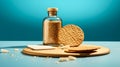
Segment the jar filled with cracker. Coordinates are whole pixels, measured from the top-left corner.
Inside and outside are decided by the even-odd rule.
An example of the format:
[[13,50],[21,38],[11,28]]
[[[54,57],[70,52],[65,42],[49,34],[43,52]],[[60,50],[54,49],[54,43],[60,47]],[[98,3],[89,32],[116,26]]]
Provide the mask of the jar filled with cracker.
[[57,45],[58,43],[58,32],[59,30],[62,26],[62,21],[61,20],[57,15],[58,8],[48,8],[47,12],[48,10],[48,17],[45,18],[43,22],[43,44],[46,45],[53,45],[51,44]]

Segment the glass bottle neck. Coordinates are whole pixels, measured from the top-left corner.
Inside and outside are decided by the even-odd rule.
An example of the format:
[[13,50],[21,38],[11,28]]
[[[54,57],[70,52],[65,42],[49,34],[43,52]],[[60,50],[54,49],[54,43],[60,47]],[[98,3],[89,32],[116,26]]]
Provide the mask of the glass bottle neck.
[[57,12],[56,11],[52,12],[54,11],[48,11],[48,16],[52,17],[56,17],[57,16]]

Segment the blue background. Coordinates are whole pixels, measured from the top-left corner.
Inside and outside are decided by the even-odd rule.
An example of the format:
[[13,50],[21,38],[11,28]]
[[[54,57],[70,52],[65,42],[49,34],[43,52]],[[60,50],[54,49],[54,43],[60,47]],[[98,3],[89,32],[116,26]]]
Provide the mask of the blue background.
[[58,16],[62,18],[63,22],[63,25],[70,24],[75,24],[79,26],[84,30],[85,36],[85,40],[90,41],[120,41],[120,0],[0,0],[0,40],[31,40],[29,41],[36,40],[42,40],[42,22],[43,18],[47,16],[47,14],[46,9],[49,7],[55,7],[59,8]]

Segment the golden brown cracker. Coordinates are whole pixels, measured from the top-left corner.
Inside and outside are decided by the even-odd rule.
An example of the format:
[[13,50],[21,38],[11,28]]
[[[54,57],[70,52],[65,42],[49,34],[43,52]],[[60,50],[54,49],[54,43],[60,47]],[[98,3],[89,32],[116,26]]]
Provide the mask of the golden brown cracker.
[[67,52],[72,52],[70,53],[79,52],[94,52],[94,50],[96,50],[100,48],[101,47],[91,46],[84,46],[82,45],[78,47],[71,47],[64,51]]
[[75,25],[71,24],[67,25],[60,29],[58,33],[58,40],[59,44],[61,44],[73,46],[79,46],[82,42],[84,39],[84,34],[83,30],[79,27]]

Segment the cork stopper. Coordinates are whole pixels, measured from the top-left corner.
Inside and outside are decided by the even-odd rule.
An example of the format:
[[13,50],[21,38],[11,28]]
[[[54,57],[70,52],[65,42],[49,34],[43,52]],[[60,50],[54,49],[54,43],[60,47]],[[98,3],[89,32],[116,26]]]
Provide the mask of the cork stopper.
[[46,10],[51,11],[56,11],[54,12],[58,11],[58,8],[49,8]]

